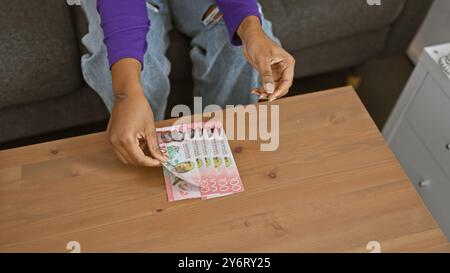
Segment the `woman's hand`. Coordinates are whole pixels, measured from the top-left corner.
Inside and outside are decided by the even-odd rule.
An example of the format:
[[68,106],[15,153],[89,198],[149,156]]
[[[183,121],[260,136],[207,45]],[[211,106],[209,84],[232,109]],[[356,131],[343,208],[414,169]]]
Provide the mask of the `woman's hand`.
[[272,101],[285,95],[292,85],[294,74],[295,60],[290,54],[270,39],[264,32],[261,27],[259,18],[255,16],[248,16],[241,24],[237,32],[243,43],[243,51],[245,56],[251,65],[259,72],[262,84],[262,88],[255,88],[251,92],[261,97],[259,99],[266,99]]
[[[152,110],[143,92],[140,82],[140,62],[130,59],[123,59],[113,65],[112,69],[113,81],[113,87],[115,99],[115,103],[110,118],[107,131],[108,137],[113,146],[115,152],[119,159],[125,164],[130,164],[144,166],[160,166],[162,162],[168,161],[162,154],[157,141]],[[145,141],[148,147],[149,155],[144,154],[143,150],[140,146],[140,139]]]

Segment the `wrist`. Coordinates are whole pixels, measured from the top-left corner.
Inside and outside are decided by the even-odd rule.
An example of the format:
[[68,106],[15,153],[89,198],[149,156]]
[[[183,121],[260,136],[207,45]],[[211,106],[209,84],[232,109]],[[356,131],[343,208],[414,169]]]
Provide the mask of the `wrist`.
[[132,95],[137,93],[142,92],[142,88],[140,80],[141,74],[141,63],[134,59],[129,58],[125,58],[120,60],[113,65],[111,69],[112,79],[112,85],[114,93],[118,92],[125,93]]
[[257,16],[252,15],[245,18],[241,23],[237,31],[237,33],[239,37],[244,44],[248,41],[252,39],[255,35],[259,35],[263,33],[260,20]]
[[145,96],[142,88],[140,87],[133,87],[135,88],[130,88],[120,89],[114,90],[113,93],[115,99],[115,103],[117,103],[123,101],[128,98],[133,99],[138,99],[145,98]]

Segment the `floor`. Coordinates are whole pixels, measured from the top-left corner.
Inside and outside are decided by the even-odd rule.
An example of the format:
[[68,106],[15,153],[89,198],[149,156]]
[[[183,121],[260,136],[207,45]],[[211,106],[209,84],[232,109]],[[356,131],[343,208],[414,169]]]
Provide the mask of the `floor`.
[[[370,61],[356,69],[348,69],[305,78],[295,80],[290,92],[289,96],[297,95],[312,92],[353,84],[361,99],[380,130],[386,121],[414,67],[406,55]],[[53,140],[103,131],[107,128],[107,120],[101,122],[59,131],[49,133],[24,139],[17,140],[5,143],[0,143],[0,150],[39,143]],[[186,92],[184,96],[170,96],[167,109],[171,109],[175,105],[191,100],[192,95]],[[188,89],[192,89],[192,82],[179,82],[172,88]],[[165,115],[170,116],[169,110]]]

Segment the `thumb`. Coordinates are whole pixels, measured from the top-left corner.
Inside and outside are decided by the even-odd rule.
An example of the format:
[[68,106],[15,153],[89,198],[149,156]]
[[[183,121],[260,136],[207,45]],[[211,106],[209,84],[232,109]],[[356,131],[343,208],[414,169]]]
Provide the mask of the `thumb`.
[[270,94],[274,92],[275,88],[274,82],[273,75],[270,62],[268,60],[264,60],[258,64],[257,69],[260,75],[261,81],[262,84],[265,92]]

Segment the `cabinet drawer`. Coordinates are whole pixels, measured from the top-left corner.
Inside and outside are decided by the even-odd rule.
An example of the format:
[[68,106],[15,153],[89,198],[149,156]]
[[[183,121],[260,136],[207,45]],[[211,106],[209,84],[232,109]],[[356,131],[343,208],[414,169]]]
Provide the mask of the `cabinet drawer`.
[[442,170],[450,180],[450,99],[428,75],[423,83],[406,115],[407,120],[409,121],[414,130],[432,154],[440,166]]
[[404,120],[397,129],[391,142],[391,147],[407,174],[416,189],[419,193],[443,231],[450,240],[450,184],[447,177],[438,166],[436,162],[415,134],[406,120]]

